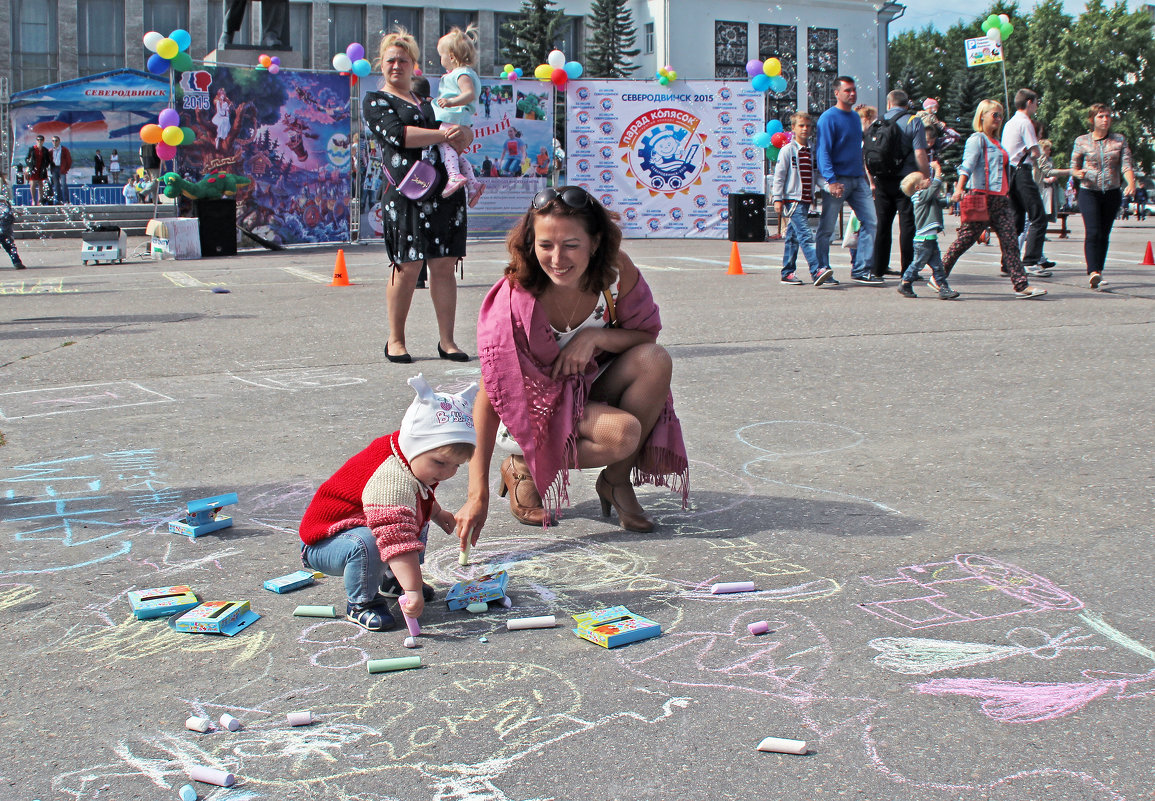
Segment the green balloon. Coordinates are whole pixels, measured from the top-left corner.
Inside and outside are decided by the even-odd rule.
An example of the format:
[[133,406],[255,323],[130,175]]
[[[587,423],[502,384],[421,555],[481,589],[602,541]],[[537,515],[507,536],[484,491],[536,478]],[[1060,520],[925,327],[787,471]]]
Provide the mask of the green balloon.
[[778,156],[780,152],[780,148],[772,146],[766,149],[767,158],[772,161],[776,161]]
[[189,127],[182,126],[181,129],[184,135],[182,142],[182,145],[189,145],[193,143],[195,139],[195,133],[193,129]]
[[190,55],[186,52],[181,51],[171,61],[172,67],[175,71],[184,72],[193,69],[193,62]]
[[990,14],[984,22],[982,28],[985,33],[990,27],[995,27],[1000,25],[1000,20],[996,14]]
[[1005,40],[1010,37],[1014,30],[1014,26],[1008,23],[1004,24],[1000,23],[999,27],[1002,35],[1002,39]]

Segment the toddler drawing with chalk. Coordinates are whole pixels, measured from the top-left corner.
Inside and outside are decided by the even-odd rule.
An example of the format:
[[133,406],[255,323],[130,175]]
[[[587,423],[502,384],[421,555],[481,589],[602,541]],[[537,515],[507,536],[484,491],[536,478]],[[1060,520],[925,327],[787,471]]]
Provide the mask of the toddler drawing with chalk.
[[471,458],[477,442],[471,408],[479,385],[473,383],[461,394],[436,393],[420,374],[408,382],[417,394],[404,416],[399,430],[377,439],[353,457],[318,489],[300,524],[302,564],[308,569],[344,578],[348,619],[370,631],[387,631],[396,624],[387,607],[388,595],[399,595],[405,614],[417,619],[435,591],[422,581],[421,564],[431,521],[451,535],[455,528],[454,515],[440,507],[433,494],[438,483],[451,477]]
[[[480,87],[480,79],[476,71],[477,60],[476,29],[472,24],[464,32],[455,27],[438,41],[437,49],[443,68],[448,71],[439,81],[437,98],[433,105],[436,118],[442,125],[442,129],[452,125],[470,126],[476,110],[476,101]],[[485,185],[476,178],[471,164],[464,154],[460,154],[446,142],[438,146],[449,178],[441,196],[449,197],[468,183],[469,207],[475,206],[485,189]]]

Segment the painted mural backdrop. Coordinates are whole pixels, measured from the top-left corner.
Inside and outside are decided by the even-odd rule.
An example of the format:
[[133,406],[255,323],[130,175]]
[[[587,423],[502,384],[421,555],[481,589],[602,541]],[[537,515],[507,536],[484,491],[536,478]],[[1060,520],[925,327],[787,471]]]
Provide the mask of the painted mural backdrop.
[[[528,206],[534,194],[542,188],[551,172],[553,152],[553,85],[531,80],[509,81],[482,77],[476,113],[472,122],[475,138],[468,158],[476,173],[487,185],[478,205],[468,210],[469,236],[504,235]],[[361,237],[366,238],[381,237],[382,231],[379,200],[382,190],[380,153],[375,141],[366,131],[364,135],[363,158],[367,168],[363,171]],[[362,81],[362,94],[377,90],[378,77]],[[436,98],[438,77],[430,77],[431,91]]]
[[735,191],[764,192],[764,152],[752,143],[753,135],[764,130],[764,98],[746,82],[678,81],[667,86],[631,81],[571,81],[567,91],[567,173],[569,182],[584,187],[609,208],[622,214],[622,229],[626,237],[681,237],[726,238],[729,194]]
[[207,172],[225,171],[251,177],[253,183],[238,193],[238,224],[266,239],[282,244],[348,241],[351,191],[350,95],[348,78],[335,73],[283,71],[275,75],[257,69],[220,67],[181,73],[176,100],[182,125],[193,129],[196,140],[178,147],[178,170],[194,181]]

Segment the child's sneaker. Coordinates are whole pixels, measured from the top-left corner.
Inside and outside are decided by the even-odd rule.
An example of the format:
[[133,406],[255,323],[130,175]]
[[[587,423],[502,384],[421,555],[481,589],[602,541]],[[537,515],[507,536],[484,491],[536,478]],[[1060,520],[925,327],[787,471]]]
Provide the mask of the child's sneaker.
[[929,288],[936,292],[940,291],[941,288],[939,284],[932,274],[929,278],[926,279]]
[[960,293],[952,289],[944,282],[938,289],[938,295],[941,300],[952,300],[959,297]]
[[465,186],[467,179],[463,176],[459,175],[455,177],[450,177],[446,185],[441,194],[442,198],[448,198]]
[[908,298],[917,298],[917,296],[913,290],[910,282],[901,282],[897,290],[898,294]]
[[377,632],[391,630],[395,625],[395,620],[382,601],[375,600],[367,604],[347,603],[346,616],[350,621],[370,631]]
[[781,277],[781,284],[802,285],[804,282],[796,276],[796,273],[792,272]]
[[820,286],[833,280],[833,270],[830,268],[825,268],[819,272],[819,273],[814,279],[814,286]]

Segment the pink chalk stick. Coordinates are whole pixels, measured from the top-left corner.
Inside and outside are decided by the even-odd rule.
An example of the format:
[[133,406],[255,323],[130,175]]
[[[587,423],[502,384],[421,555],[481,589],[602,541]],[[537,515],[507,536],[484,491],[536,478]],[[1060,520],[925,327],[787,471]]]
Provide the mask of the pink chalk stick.
[[231,787],[236,781],[235,775],[205,766],[192,766],[188,771],[189,777],[196,781],[226,787]]
[[711,588],[711,594],[720,594],[733,593],[752,592],[756,589],[753,582],[731,582],[729,583],[716,583]]
[[759,621],[748,624],[747,629],[751,635],[758,635],[767,633],[769,630],[768,622],[764,621]]
[[311,725],[314,721],[314,717],[311,711],[300,711],[296,712],[291,712],[287,713],[287,721],[293,727]]
[[409,616],[405,611],[406,603],[406,599],[403,594],[399,599],[399,603],[406,625],[411,636],[415,637],[420,636],[421,632],[420,626],[417,619]]

